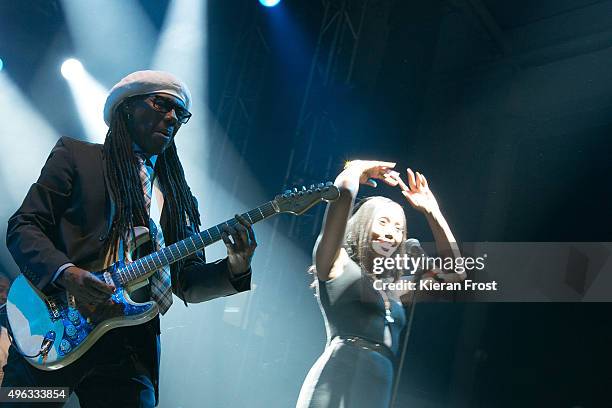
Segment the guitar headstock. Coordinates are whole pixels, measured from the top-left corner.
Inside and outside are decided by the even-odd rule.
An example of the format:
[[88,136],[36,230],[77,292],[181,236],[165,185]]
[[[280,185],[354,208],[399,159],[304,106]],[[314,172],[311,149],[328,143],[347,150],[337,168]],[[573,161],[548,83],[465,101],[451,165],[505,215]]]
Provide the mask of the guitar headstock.
[[291,190],[286,190],[282,195],[277,195],[273,201],[279,212],[286,212],[298,215],[302,214],[321,201],[331,202],[335,200],[339,197],[340,193],[337,187],[331,182],[321,183],[315,185],[311,185],[308,189],[303,185],[301,189],[295,188]]

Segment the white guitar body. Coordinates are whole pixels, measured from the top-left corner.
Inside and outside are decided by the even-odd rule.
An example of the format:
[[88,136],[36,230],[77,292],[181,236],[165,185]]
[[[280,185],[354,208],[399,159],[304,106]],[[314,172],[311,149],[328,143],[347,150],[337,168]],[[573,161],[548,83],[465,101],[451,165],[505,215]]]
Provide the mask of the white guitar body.
[[[114,328],[142,324],[154,318],[159,311],[156,302],[136,303],[129,298],[128,288],[118,287],[111,299],[113,305],[103,310],[85,310],[85,315],[79,311],[73,297],[64,291],[54,296],[46,296],[41,292],[23,275],[19,275],[12,283],[7,299],[6,308],[14,342],[20,351],[34,367],[44,370],[53,370],[61,368],[76,360],[90,348],[103,334]],[[148,230],[142,226],[134,229],[136,246],[128,249],[132,252],[148,240]],[[145,276],[138,284],[129,285],[132,291],[147,281]],[[118,262],[107,269],[112,270],[123,265],[123,262]],[[106,272],[93,273],[104,281]],[[87,318],[88,311],[98,318]]]

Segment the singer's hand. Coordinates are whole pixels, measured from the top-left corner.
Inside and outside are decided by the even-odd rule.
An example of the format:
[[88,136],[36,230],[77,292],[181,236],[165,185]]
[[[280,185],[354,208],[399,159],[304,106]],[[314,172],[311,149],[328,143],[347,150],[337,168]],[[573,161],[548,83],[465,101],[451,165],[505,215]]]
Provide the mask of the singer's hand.
[[347,162],[343,171],[338,176],[336,180],[346,178],[351,179],[357,177],[360,184],[368,185],[376,188],[377,184],[376,180],[381,180],[390,185],[396,185],[395,177],[399,177],[399,173],[392,170],[396,163],[389,162],[366,160],[352,160]]
[[452,283],[461,282],[466,279],[466,272],[460,274],[452,272],[442,272],[438,270],[433,271],[429,271],[423,274],[423,280],[431,280],[439,282]]
[[465,272],[460,274],[461,273],[442,273],[444,272],[436,274],[435,279],[438,281],[444,282],[451,283],[461,282],[466,279],[467,275]]
[[398,174],[391,174],[401,189],[404,196],[411,205],[414,208],[424,214],[433,214],[439,211],[439,207],[435,197],[429,188],[428,182],[424,175],[418,172],[415,173],[408,167],[407,172],[408,185],[407,186]]

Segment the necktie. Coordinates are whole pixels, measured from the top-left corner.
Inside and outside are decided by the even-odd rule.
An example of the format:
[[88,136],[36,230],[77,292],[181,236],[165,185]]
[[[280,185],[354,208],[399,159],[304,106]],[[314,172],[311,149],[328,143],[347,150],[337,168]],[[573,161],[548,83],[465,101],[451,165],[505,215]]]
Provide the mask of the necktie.
[[[169,266],[156,270],[154,274],[150,277],[151,291],[152,298],[158,303],[159,310],[162,315],[168,310],[172,303],[171,275]],[[138,155],[140,166],[139,172],[143,190],[146,209],[148,214],[151,214],[152,192],[153,194],[151,175],[153,171],[150,161],[141,155]],[[150,217],[149,222],[150,235],[154,243],[154,247],[156,251],[165,246],[163,234],[156,221]]]

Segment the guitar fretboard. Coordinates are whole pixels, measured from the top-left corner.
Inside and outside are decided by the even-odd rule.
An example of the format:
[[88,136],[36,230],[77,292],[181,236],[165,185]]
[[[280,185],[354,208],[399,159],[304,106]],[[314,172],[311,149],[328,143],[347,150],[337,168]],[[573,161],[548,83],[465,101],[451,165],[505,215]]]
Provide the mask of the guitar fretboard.
[[[118,282],[122,285],[125,285],[157,270],[189,256],[209,245],[222,239],[222,233],[224,225],[235,226],[239,222],[234,218],[216,225],[206,230],[192,235],[182,240],[170,245],[117,269],[116,271],[112,273],[114,281]],[[277,212],[271,201],[240,215],[253,224],[265,219],[277,213]]]

